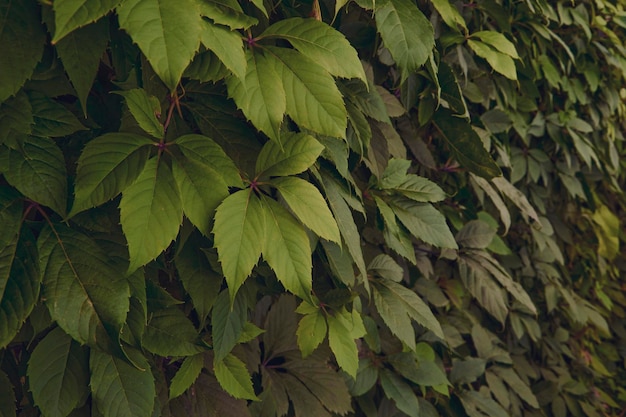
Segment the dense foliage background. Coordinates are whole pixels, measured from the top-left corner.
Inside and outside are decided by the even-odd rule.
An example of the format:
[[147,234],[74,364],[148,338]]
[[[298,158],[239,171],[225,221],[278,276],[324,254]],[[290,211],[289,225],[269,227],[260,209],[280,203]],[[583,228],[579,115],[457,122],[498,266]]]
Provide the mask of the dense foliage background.
[[626,14],[623,1],[471,0],[283,1],[189,0],[0,0],[0,416],[268,416],[590,416],[623,416],[626,411],[626,357],[624,232],[624,124],[626,113]]

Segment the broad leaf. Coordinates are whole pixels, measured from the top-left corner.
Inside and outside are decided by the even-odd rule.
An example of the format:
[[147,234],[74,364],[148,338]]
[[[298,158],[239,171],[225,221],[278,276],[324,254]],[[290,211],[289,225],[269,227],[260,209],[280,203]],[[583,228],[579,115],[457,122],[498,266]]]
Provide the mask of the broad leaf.
[[438,185],[427,179],[413,174],[407,174],[405,180],[389,188],[398,192],[406,197],[418,202],[438,202],[443,200],[447,197],[445,193]]
[[147,350],[162,356],[188,356],[203,352],[206,348],[200,345],[198,333],[191,322],[178,307],[174,306],[151,313],[142,341],[142,346]]
[[[85,116],[87,115],[87,99],[98,70],[100,61],[109,41],[109,19],[100,19],[95,23],[76,30],[70,33],[56,44],[56,49],[70,80],[76,91]],[[52,6],[56,6],[57,1]]]
[[265,216],[263,208],[259,199],[251,190],[245,189],[228,196],[217,209],[215,217],[215,224],[213,230],[215,237],[215,246],[218,250],[219,258],[225,278],[229,288],[230,299],[232,303],[239,288],[252,271],[260,256],[265,242]]
[[89,381],[88,355],[87,350],[65,333],[61,328],[57,327],[49,333],[39,342],[33,351],[28,364],[28,372],[29,384],[35,404],[39,407],[46,416],[57,417],[65,417],[74,409],[82,405],[89,393],[88,387]]
[[457,29],[457,25],[467,30],[467,25],[466,27],[465,21],[457,9],[455,5],[450,2],[450,0],[433,0],[432,3],[435,8],[442,18],[447,25],[453,29]]
[[202,164],[212,170],[212,175],[221,177],[221,180],[229,186],[243,188],[243,184],[237,167],[233,161],[215,141],[206,136],[195,134],[188,134],[177,138],[175,142],[185,156]]
[[115,197],[126,189],[139,175],[143,170],[148,158],[150,150],[149,145],[155,144],[150,139],[138,135],[126,133],[112,133],[98,137],[87,144],[80,155],[76,174],[75,193],[75,200],[69,218],[82,211],[102,204]]
[[291,210],[301,222],[319,236],[327,240],[340,244],[341,240],[340,233],[335,220],[332,215],[325,200],[317,188],[309,182],[296,177],[284,177],[271,180],[271,184],[279,190],[281,196],[285,201]]
[[433,117],[433,121],[441,133],[442,136],[448,145],[453,155],[458,161],[463,166],[476,175],[489,179],[493,177],[497,177],[502,175],[501,170],[485,148],[479,137],[466,120],[456,116],[446,109],[440,108]]
[[113,267],[109,258],[95,242],[86,236],[59,224],[53,224],[53,227],[45,226],[38,238],[38,243],[43,280],[43,295],[51,316],[68,334],[81,343],[109,351],[114,350],[129,307],[129,285],[122,272]]
[[385,0],[376,2],[375,16],[377,29],[381,35],[385,46],[390,52],[401,72],[403,81],[408,77],[410,73],[414,72],[426,62],[434,46],[434,29],[428,20],[411,0]]
[[541,228],[541,225],[539,217],[534,207],[530,203],[524,194],[503,177],[492,178],[493,183],[499,191],[513,202],[517,206],[524,216],[534,227]]
[[[38,257],[34,239],[30,231],[26,229],[18,233],[21,222],[21,201],[17,199],[17,204],[11,204],[8,209],[12,214],[3,209],[1,220],[15,222],[3,225],[3,229],[11,234],[2,237],[3,243],[0,253],[0,347],[6,347],[18,333],[24,322],[31,313],[39,298],[41,278]],[[16,230],[6,230],[8,226],[12,228],[17,226]]]
[[34,124],[34,119],[32,113],[32,107],[27,95],[23,92],[19,92],[15,97],[11,98],[0,105],[0,144],[5,143],[10,147],[17,148],[16,144],[17,138],[31,134],[32,130],[32,124]]
[[128,243],[130,259],[129,272],[132,272],[154,259],[175,239],[182,221],[183,213],[179,190],[168,165],[158,158],[152,158],[146,164],[144,169],[134,183],[125,189],[120,204],[121,225]]
[[456,249],[457,245],[443,215],[431,205],[426,203],[420,203],[405,199],[396,198],[390,201],[390,204],[398,218],[402,223],[411,233],[415,237],[435,246]]
[[288,211],[272,199],[263,196],[261,201],[265,219],[265,237],[262,250],[264,259],[274,271],[278,279],[284,286],[288,290],[305,300],[311,301],[312,279],[312,268],[311,249],[308,237],[304,229]]
[[472,33],[470,37],[480,39],[484,43],[489,45],[495,49],[499,52],[507,55],[515,59],[520,59],[514,44],[506,38],[504,34],[495,31],[489,30],[484,31],[480,31]]
[[316,309],[313,313],[304,315],[299,321],[298,328],[296,333],[297,337],[298,345],[302,353],[302,357],[305,358],[311,355],[315,349],[319,346],[326,337],[327,331],[327,323],[322,310]]
[[185,69],[199,48],[202,23],[198,3],[192,0],[125,0],[116,9],[119,19],[120,27],[127,31],[146,57],[154,70],[165,84],[171,91],[175,90]]
[[252,384],[251,378],[244,363],[238,358],[229,353],[223,360],[215,361],[214,366],[215,376],[222,387],[235,398],[239,398],[253,400],[257,400]]
[[243,296],[236,297],[231,309],[227,290],[223,292],[218,296],[212,311],[211,320],[213,344],[214,356],[215,361],[221,361],[227,356],[238,342],[244,331],[244,326],[247,321],[247,309]]
[[231,30],[240,28],[247,29],[251,26],[257,24],[258,20],[256,18],[246,15],[243,11],[237,0],[203,0],[199,5],[201,14],[211,19],[216,23],[230,27]]
[[343,34],[324,23],[314,19],[290,18],[276,22],[264,31],[257,39],[277,37],[286,39],[301,53],[320,65],[332,75],[345,78],[357,78],[367,83],[363,67],[354,48],[350,44]]
[[29,97],[32,107],[34,122],[32,134],[37,136],[56,137],[60,137],[70,135],[81,130],[87,130],[70,110],[62,104],[37,92],[29,92]]
[[159,100],[155,97],[149,95],[144,89],[139,88],[126,91],[115,91],[114,93],[118,94],[124,97],[126,105],[141,128],[150,135],[159,140],[164,137],[164,128],[158,119],[161,114],[161,108]]
[[16,235],[18,235],[22,223],[23,203],[20,194],[13,189],[5,186],[6,187],[0,187],[0,249],[4,249],[7,245],[14,244]]
[[90,351],[90,363],[91,377],[90,381],[93,403],[104,417],[148,417],[152,415],[155,398],[155,382],[148,363],[142,354],[130,348],[125,348],[131,357],[133,362],[137,364],[139,368],[133,366],[124,360],[95,349]]
[[328,339],[330,347],[334,354],[338,364],[345,372],[353,378],[356,378],[358,367],[358,355],[357,346],[355,340],[365,335],[365,329],[361,318],[358,312],[354,309],[351,314],[344,307],[333,315],[327,315],[328,333]]
[[457,243],[462,246],[471,248],[484,249],[491,243],[496,234],[497,230],[485,222],[478,220],[472,220],[465,224],[461,230],[457,233],[456,238]]
[[485,373],[486,360],[481,358],[471,358],[471,357],[464,360],[458,360],[454,362],[450,375],[451,382],[456,383],[471,383],[480,377]]
[[263,54],[253,52],[247,48],[246,53],[247,64],[245,77],[240,78],[231,76],[226,81],[229,95],[246,116],[258,130],[264,133],[277,143],[281,142],[281,137],[280,129],[287,106],[285,92],[281,79],[274,67]]
[[172,399],[181,395],[189,388],[192,386],[200,374],[204,366],[204,355],[198,353],[197,355],[186,357],[181,366],[171,381],[169,395],[169,399]]
[[379,374],[381,384],[386,396],[394,401],[399,410],[411,417],[420,417],[419,404],[416,395],[408,384],[395,374],[387,369],[381,369]]
[[65,159],[59,147],[49,138],[28,136],[24,138],[19,150],[4,149],[0,153],[8,152],[8,166],[4,174],[5,180],[28,198],[41,204],[49,207],[61,215],[65,215],[67,207],[67,176]]
[[257,177],[264,176],[285,176],[298,174],[304,171],[314,164],[324,148],[316,139],[309,135],[304,133],[295,133],[291,132],[283,135],[282,140],[282,145],[272,142],[267,142],[263,147],[257,158],[256,167],[256,173]]
[[414,249],[408,232],[399,225],[393,209],[382,199],[374,195],[374,200],[384,222],[385,227],[383,231],[385,239],[390,248],[414,264],[417,262]]
[[69,33],[80,27],[96,21],[105,15],[121,2],[117,0],[55,0],[53,4],[55,19],[55,29],[52,42],[57,43]]
[[0,104],[8,98],[15,95],[18,91],[31,76],[41,57],[45,44],[45,33],[39,19],[39,6],[35,0],[0,0],[0,43],[4,57],[0,62]]
[[483,42],[471,39],[468,39],[468,44],[473,51],[479,56],[487,61],[493,69],[511,80],[517,80],[517,74],[514,61],[509,55],[500,52]]
[[0,371],[0,398],[3,398],[0,402],[0,417],[15,417],[17,408],[14,390],[12,385],[9,379],[6,374],[2,371]]
[[342,96],[338,89],[332,76],[314,61],[302,54],[291,49],[268,46],[264,48],[267,59],[281,79],[286,96],[286,113],[300,126],[327,136],[345,138],[347,123],[347,112],[344,105]]
[[368,272],[372,272],[376,275],[380,277],[388,279],[395,282],[399,282],[403,279],[404,275],[404,271],[402,267],[390,256],[386,254],[380,254],[373,259],[368,266]]
[[246,77],[246,68],[247,64],[246,57],[243,47],[243,41],[242,37],[238,32],[229,30],[221,26],[216,25],[206,21],[202,24],[201,39],[202,44],[208,49],[212,51],[229,70],[239,78],[242,79]]

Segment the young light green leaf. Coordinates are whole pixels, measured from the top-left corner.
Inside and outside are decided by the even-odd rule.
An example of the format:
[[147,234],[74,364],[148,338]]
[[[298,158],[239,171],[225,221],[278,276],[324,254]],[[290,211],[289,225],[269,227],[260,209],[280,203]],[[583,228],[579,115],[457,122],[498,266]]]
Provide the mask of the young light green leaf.
[[0,60],[0,104],[8,98],[15,95],[18,91],[31,76],[42,55],[45,44],[45,33],[39,19],[39,6],[35,0],[14,1],[10,0],[1,0],[0,5],[0,44],[3,48],[2,53],[7,58]]
[[201,36],[201,43],[208,49],[214,52],[223,64],[234,74],[241,79],[245,78],[246,74],[246,68],[247,64],[246,57],[243,47],[243,42],[241,34],[236,31],[232,31],[207,21],[203,21]]
[[341,240],[340,233],[335,220],[324,198],[316,187],[308,181],[295,177],[283,177],[271,179],[271,184],[279,190],[281,196],[285,201],[291,210],[301,222],[319,236],[327,240],[341,244]]
[[212,19],[215,23],[227,26],[232,30],[237,29],[247,29],[258,23],[257,19],[251,16],[246,15],[243,11],[237,0],[206,0],[199,2],[200,12],[202,15]]
[[[345,308],[332,315],[327,316],[328,332],[328,338],[330,347],[334,354],[338,364],[345,372],[353,378],[356,378],[359,363],[358,358],[358,353],[355,339],[362,337],[365,333],[362,322],[360,324],[361,330],[358,324],[354,322],[355,316],[346,311]],[[361,320],[359,315],[358,320]]]
[[298,328],[296,333],[298,345],[302,353],[302,357],[305,358],[312,354],[315,349],[320,345],[325,338],[327,333],[327,325],[326,320],[322,311],[318,309],[314,313],[303,316],[298,325]]
[[208,236],[210,232],[210,224],[213,213],[220,203],[229,195],[228,190],[228,186],[223,180],[222,176],[209,167],[184,156],[174,158],[172,165],[172,172],[181,194],[183,209],[184,213],[187,217],[203,234]]
[[318,64],[304,55],[291,49],[268,46],[263,49],[267,52],[265,56],[281,79],[286,96],[286,113],[300,126],[326,136],[345,138],[347,123],[347,114],[342,96],[338,89],[332,76]]
[[433,117],[434,124],[438,128],[453,154],[460,164],[476,175],[490,179],[491,178],[501,176],[502,173],[499,167],[485,148],[481,140],[466,120],[456,116],[449,110],[440,107]]
[[183,215],[182,204],[179,191],[170,169],[166,163],[156,158],[148,160],[143,170],[134,183],[125,189],[120,204],[120,216],[122,228],[127,241],[130,259],[128,271],[132,272],[154,259],[175,239],[182,221]]
[[244,363],[238,358],[229,353],[223,360],[214,362],[214,370],[216,378],[224,390],[236,398],[254,400],[258,400],[255,394],[250,376]]
[[161,108],[159,100],[155,97],[149,95],[143,88],[138,88],[125,91],[114,91],[113,93],[123,96],[126,104],[131,113],[141,128],[146,132],[158,140],[164,138],[164,127],[158,119],[161,114]]
[[21,201],[17,199],[17,204],[10,205],[9,210],[13,212],[13,216],[3,210],[1,219],[5,221],[14,221],[13,225],[4,225],[3,229],[16,225],[16,230],[8,231],[12,234],[2,236],[3,244],[0,250],[0,318],[0,348],[7,346],[18,333],[24,322],[31,313],[39,298],[41,279],[38,256],[34,239],[30,231],[26,228],[19,234],[19,228],[21,224]]
[[192,159],[204,165],[213,171],[213,175],[218,175],[229,186],[243,188],[243,183],[237,167],[233,161],[215,141],[206,136],[195,134],[188,134],[177,138],[175,142],[187,158]]
[[257,39],[280,37],[287,40],[301,53],[320,65],[332,75],[345,78],[358,78],[367,84],[365,72],[356,52],[342,33],[322,22],[311,18],[305,19],[296,17],[281,20],[268,27]]
[[152,312],[142,340],[142,347],[151,352],[163,356],[188,356],[203,352],[206,348],[201,346],[197,330],[181,310],[177,306],[174,306]]
[[289,132],[284,134],[282,140],[282,146],[274,142],[267,142],[263,147],[257,158],[256,167],[256,173],[257,177],[264,176],[285,176],[298,174],[309,168],[317,159],[325,147],[309,134]]
[[57,43],[68,34],[78,28],[96,21],[105,15],[121,2],[118,0],[100,0],[96,1],[90,0],[54,0],[53,6],[55,21],[55,28],[52,41],[53,44]]
[[171,91],[175,90],[185,69],[199,48],[202,22],[198,3],[192,0],[125,0],[116,9],[119,20],[120,27],[128,32],[133,40],[139,47],[150,63],[156,73]]
[[171,381],[169,395],[170,400],[183,394],[196,380],[200,374],[204,366],[204,355],[200,354],[199,354],[185,358],[181,366],[174,376]]
[[253,53],[250,49],[246,49],[246,56],[247,63],[245,77],[229,77],[226,81],[229,95],[255,127],[276,142],[281,143],[281,136],[280,129],[287,106],[285,91],[283,87],[283,82],[273,66],[262,53]]
[[397,198],[390,201],[390,204],[398,218],[411,233],[415,237],[435,246],[455,249],[458,247],[443,215],[431,205],[426,203],[420,203],[401,198]]
[[514,44],[506,38],[504,34],[495,31],[489,30],[487,31],[481,31],[472,33],[471,38],[478,38],[484,43],[489,45],[501,53],[505,54],[515,59],[520,59]]
[[508,54],[502,53],[483,42],[471,39],[468,39],[468,45],[476,54],[487,61],[495,71],[512,80],[517,80],[517,73],[513,59]]
[[156,393],[154,378],[151,372],[149,363],[141,353],[128,346],[125,350],[137,367],[130,364],[125,360],[108,354],[96,349],[91,350],[89,359],[91,374],[90,382],[93,404],[103,413],[103,417],[150,417],[153,411]]
[[76,176],[74,204],[69,215],[71,217],[84,210],[103,204],[125,190],[139,175],[143,170],[148,159],[150,147],[155,143],[146,137],[127,133],[110,133],[99,137],[89,142],[83,150],[79,158]]
[[244,299],[236,296],[231,308],[227,291],[222,291],[217,298],[212,311],[211,320],[213,339],[213,343],[214,357],[215,361],[221,361],[230,353],[239,340],[243,332],[245,323],[247,322],[247,310]]
[[381,35],[385,46],[390,52],[394,60],[400,69],[403,82],[410,73],[414,72],[426,62],[434,46],[434,29],[428,20],[412,1],[406,0],[384,0],[376,2],[375,17],[377,29]]
[[114,350],[129,307],[130,290],[129,285],[122,272],[112,266],[110,259],[98,245],[88,237],[60,224],[46,225],[37,239],[43,278],[43,296],[51,316],[63,330],[79,342],[110,352]]
[[237,192],[226,198],[217,209],[215,217],[215,224],[213,230],[215,237],[215,246],[218,250],[219,258],[225,278],[229,288],[230,299],[232,303],[239,288],[252,271],[260,256],[265,242],[265,216],[263,208],[259,199],[251,190],[245,189]]
[[65,215],[67,207],[67,176],[65,159],[59,147],[49,138],[29,136],[24,138],[19,150],[6,149],[8,156],[8,165],[4,175],[6,181],[28,198],[41,204],[49,207],[61,215]]
[[419,404],[416,395],[408,384],[390,370],[384,368],[379,371],[380,381],[386,396],[394,401],[399,410],[411,417],[420,417]]
[[312,278],[312,263],[310,242],[305,230],[289,212],[275,201],[262,195],[262,206],[265,218],[265,237],[262,250],[264,259],[274,271],[278,279],[286,289],[304,300],[311,302]]
[[465,21],[457,9],[455,5],[451,4],[450,0],[433,0],[432,3],[435,8],[441,17],[448,26],[453,29],[457,29],[457,25],[467,30],[467,27]]
[[34,122],[32,133],[33,135],[47,137],[60,137],[70,135],[81,130],[87,130],[78,120],[75,115],[62,104],[37,92],[28,92],[29,98],[32,107]]
[[46,416],[57,417],[65,417],[74,409],[82,405],[89,393],[88,387],[89,381],[88,355],[87,350],[75,341],[60,328],[56,327],[39,342],[33,351],[28,363],[27,371],[30,389],[33,394],[34,401],[37,406]]

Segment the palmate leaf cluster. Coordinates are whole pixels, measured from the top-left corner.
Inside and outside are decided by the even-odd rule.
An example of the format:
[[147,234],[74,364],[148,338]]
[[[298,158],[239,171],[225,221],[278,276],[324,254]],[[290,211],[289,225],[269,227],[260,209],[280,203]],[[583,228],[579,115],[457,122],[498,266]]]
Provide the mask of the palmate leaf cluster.
[[619,416],[626,410],[626,314],[624,248],[624,135],[626,115],[626,11],[619,1],[393,0],[311,1],[163,0],[0,0],[0,335],[0,416],[203,416],[445,416]]

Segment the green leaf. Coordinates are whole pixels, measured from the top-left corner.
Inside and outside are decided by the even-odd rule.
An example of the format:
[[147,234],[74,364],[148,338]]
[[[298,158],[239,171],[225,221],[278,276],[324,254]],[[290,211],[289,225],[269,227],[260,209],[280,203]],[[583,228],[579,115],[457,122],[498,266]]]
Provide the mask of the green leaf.
[[285,201],[291,210],[301,222],[319,236],[327,240],[341,244],[341,240],[340,233],[335,220],[324,198],[316,187],[307,181],[296,177],[284,177],[272,179],[270,183],[279,190],[281,196]]
[[311,355],[316,348],[320,345],[325,338],[327,333],[327,327],[326,320],[322,311],[318,309],[314,313],[304,315],[299,322],[297,332],[296,331],[298,346],[302,353],[302,357],[305,358]]
[[457,25],[467,30],[467,25],[466,27],[465,21],[457,9],[455,5],[451,4],[450,0],[433,0],[432,3],[435,8],[441,17],[448,26],[453,29],[457,29]]
[[0,250],[4,249],[6,246],[15,244],[15,238],[18,234],[22,224],[23,202],[19,193],[11,188],[5,186],[0,188]]
[[35,403],[46,416],[57,417],[65,417],[74,409],[81,406],[86,399],[89,393],[88,387],[89,381],[88,355],[86,349],[82,347],[61,329],[57,327],[45,336],[37,345],[33,351],[28,363],[28,375],[30,388]]
[[58,223],[52,226],[45,226],[38,238],[38,243],[43,280],[43,296],[53,320],[78,342],[109,351],[113,351],[128,310],[130,293],[128,283],[122,272],[113,267],[109,256],[88,237]]
[[181,366],[174,376],[171,381],[169,395],[170,400],[183,394],[196,380],[200,374],[204,366],[204,355],[198,353],[197,355],[186,357]]
[[367,83],[365,72],[356,52],[342,33],[322,22],[311,18],[305,19],[296,17],[278,21],[266,29],[257,39],[279,37],[287,40],[301,53],[320,65],[332,75],[345,78],[357,78]]
[[[399,334],[399,330],[405,329],[403,315],[407,315],[418,323],[434,333],[438,337],[443,339],[444,335],[440,324],[428,306],[416,293],[400,284],[387,279],[381,279],[376,281],[375,288],[379,295],[380,305],[385,307],[382,309],[387,311],[386,316],[390,319],[389,323],[383,316],[383,318],[387,324],[392,323],[398,324],[395,329],[390,327],[393,333],[404,341],[403,336]],[[410,347],[414,344],[409,342]]]
[[143,355],[131,348],[126,348],[127,353],[131,356],[133,362],[137,364],[140,368],[135,367],[124,360],[95,349],[90,351],[90,361],[91,377],[90,381],[93,403],[104,417],[150,417],[154,408],[155,394],[155,386],[154,379],[147,361]]
[[422,358],[418,358],[416,354],[407,352],[403,352],[397,354],[391,355],[387,357],[388,362],[393,366],[396,371],[409,380],[419,385],[426,386],[430,386],[449,385],[445,372],[433,361]]
[[282,283],[287,290],[307,301],[311,301],[312,279],[312,266],[311,249],[309,239],[304,229],[288,211],[272,199],[262,195],[262,207],[265,217],[265,237],[262,250],[264,259],[274,271],[278,280]]
[[174,159],[172,165],[172,172],[181,195],[184,214],[203,234],[208,236],[210,231],[210,224],[213,213],[220,203],[229,195],[228,186],[224,181],[222,176],[212,168],[195,161],[195,160],[181,156]]
[[529,220],[534,227],[541,228],[541,223],[538,215],[534,207],[529,203],[527,196],[503,177],[492,178],[493,183],[500,192],[515,204],[524,216],[524,218]]
[[202,23],[198,3],[192,0],[125,0],[116,9],[119,20],[120,27],[128,32],[133,40],[139,47],[150,63],[156,73],[171,91],[175,90],[185,69],[199,48]]
[[314,164],[324,148],[316,139],[309,135],[304,133],[296,133],[290,132],[284,134],[282,140],[282,146],[274,142],[267,142],[263,147],[257,158],[256,167],[256,176],[285,176],[298,174],[304,171]]
[[403,279],[404,275],[404,271],[402,267],[390,256],[386,254],[379,254],[372,260],[368,266],[368,272],[373,272],[380,277],[388,279],[395,282],[399,282]]
[[471,39],[468,39],[468,45],[478,56],[485,59],[495,71],[512,80],[517,80],[517,73],[513,59],[507,54],[502,53],[483,42]]
[[37,92],[29,92],[29,97],[32,107],[34,122],[32,134],[36,136],[55,137],[60,137],[70,135],[81,130],[87,130],[78,120],[75,115],[62,104]]
[[514,44],[506,38],[504,34],[490,30],[485,31],[480,31],[472,33],[471,38],[478,38],[484,43],[489,45],[495,49],[499,52],[507,55],[515,59],[520,59]]
[[196,329],[191,322],[178,307],[174,306],[151,313],[142,341],[142,346],[147,350],[161,356],[188,356],[203,352],[206,348],[200,345],[198,333]]
[[52,3],[55,17],[55,29],[52,41],[53,44],[57,43],[68,34],[78,28],[96,21],[109,12],[121,2],[118,0],[56,0]]
[[417,262],[413,245],[410,239],[410,236],[406,230],[401,228],[397,221],[396,215],[393,210],[385,201],[374,195],[374,200],[384,222],[385,227],[383,231],[385,239],[390,248],[414,264]]
[[411,233],[415,237],[435,246],[455,249],[458,247],[443,215],[431,205],[426,203],[420,203],[405,199],[396,198],[389,202],[395,214],[402,223]]
[[412,174],[407,174],[405,180],[400,183],[389,188],[398,192],[406,197],[418,202],[436,202],[444,200],[446,196],[445,192],[435,183],[423,177]]
[[377,29],[381,35],[385,46],[390,52],[394,60],[400,69],[403,82],[412,73],[421,67],[427,60],[434,46],[434,29],[428,20],[411,0],[385,0],[376,2],[375,17]]
[[511,414],[502,408],[499,404],[489,397],[483,396],[482,394],[475,391],[463,391],[459,397],[467,413],[473,415],[486,415],[494,417],[506,417]]
[[15,95],[18,91],[31,76],[42,55],[45,44],[45,33],[40,22],[39,11],[39,6],[35,0],[0,0],[0,43],[4,59],[0,60],[0,104],[8,98]]
[[504,381],[511,389],[514,392],[528,404],[535,409],[539,409],[540,405],[535,395],[527,383],[523,381],[515,370],[511,368],[506,368],[499,366],[495,366],[490,369]]
[[502,172],[483,145],[481,140],[476,133],[467,122],[467,121],[452,114],[450,110],[441,108],[433,115],[433,121],[448,145],[453,155],[458,161],[463,166],[476,175],[489,179],[495,177],[501,176]]
[[[0,219],[4,221],[15,221],[2,227],[11,234],[2,236],[3,243],[0,253],[0,347],[6,347],[18,333],[24,322],[31,313],[39,298],[41,278],[35,241],[30,231],[26,228],[19,234],[19,228],[21,224],[21,200],[15,200],[16,204],[10,204],[7,209],[2,211]],[[6,230],[8,226],[15,230]]]
[[16,415],[17,406],[13,386],[10,381],[6,374],[2,371],[0,371],[0,398],[3,398],[0,402],[0,417],[15,417]]
[[384,368],[379,371],[380,381],[386,396],[394,401],[398,409],[411,417],[419,417],[419,404],[416,395],[408,384],[395,374]]
[[240,28],[247,29],[259,22],[256,18],[246,15],[243,11],[237,0],[203,0],[199,5],[201,14],[211,19],[216,23],[230,27],[231,30]]
[[132,272],[154,259],[175,239],[182,221],[183,213],[182,204],[178,188],[169,167],[157,157],[149,160],[135,182],[124,190],[120,205],[121,225],[128,243],[130,262],[128,271]]
[[28,198],[51,208],[59,214],[65,215],[67,207],[67,178],[65,158],[56,143],[48,138],[27,136],[24,139],[19,150],[5,149],[0,152],[8,152],[8,164],[4,176],[6,181]]
[[496,235],[497,229],[482,221],[478,220],[472,220],[465,224],[461,230],[456,234],[456,240],[460,246],[483,249],[490,245],[493,239]]
[[184,72],[184,76],[205,83],[210,82],[214,83],[227,77],[230,73],[229,69],[223,64],[213,52],[209,50],[205,50],[205,51],[198,53]]
[[345,138],[347,123],[347,113],[342,96],[338,89],[332,76],[314,61],[295,50],[268,46],[263,48],[267,52],[265,56],[281,79],[286,96],[286,112],[299,126],[327,136]]
[[245,77],[229,77],[226,81],[229,95],[246,116],[258,130],[264,133],[274,141],[280,143],[280,129],[287,106],[285,91],[280,77],[273,66],[263,54],[253,52],[247,48],[246,53],[247,64]]
[[471,383],[484,374],[485,370],[486,360],[481,358],[467,358],[469,359],[455,361],[450,374],[450,381],[453,383]]
[[100,205],[112,199],[134,182],[143,170],[148,159],[150,149],[149,145],[155,144],[150,139],[138,135],[126,133],[109,133],[90,141],[83,150],[78,160],[75,188],[75,200],[69,218],[86,209]]
[[106,49],[109,39],[109,20],[105,18],[97,21],[97,22],[78,29],[70,33],[56,44],[56,50],[61,60],[70,80],[76,91],[85,116],[87,115],[87,99],[98,70],[100,60]]
[[5,143],[10,147],[17,148],[14,144],[18,137],[31,134],[34,121],[32,113],[32,107],[27,95],[21,90],[15,97],[11,98],[0,105],[0,144]]
[[365,330],[360,316],[355,310],[351,313],[342,308],[333,315],[327,315],[328,333],[328,339],[330,347],[334,354],[338,364],[345,372],[353,378],[356,378],[358,368],[359,364],[357,346],[355,340],[365,335]]
[[215,361],[221,361],[229,354],[238,342],[244,331],[244,326],[247,321],[247,310],[245,302],[242,297],[236,297],[231,307],[227,291],[223,291],[217,298],[212,311],[211,321],[213,342],[214,357]]
[[259,198],[250,190],[246,189],[237,192],[227,197],[217,209],[215,217],[215,224],[213,230],[215,237],[215,246],[218,250],[219,258],[225,278],[229,288],[230,299],[232,303],[239,288],[252,271],[260,256],[265,242],[265,214]]
[[223,27],[205,21],[202,27],[201,36],[201,43],[208,49],[214,52],[223,64],[234,74],[241,79],[245,78],[246,74],[246,68],[247,64],[246,57],[243,47],[243,41],[242,36],[238,32],[229,30]]
[[244,363],[238,358],[229,353],[223,360],[214,362],[214,369],[217,380],[224,389],[235,398],[254,400],[258,400],[255,394],[250,376]]
[[401,302],[398,301],[392,292],[385,287],[374,285],[373,295],[376,308],[381,317],[387,326],[395,336],[411,349],[415,350],[415,333],[408,313]]
[[164,128],[158,119],[161,114],[161,108],[159,100],[155,97],[150,95],[142,88],[139,88],[126,91],[114,91],[113,93],[123,96],[126,104],[131,113],[141,128],[150,135],[159,140],[164,137]]
[[212,175],[220,176],[222,181],[229,186],[243,188],[243,183],[237,167],[233,161],[215,141],[206,136],[195,134],[188,134],[177,138],[175,142],[185,156],[202,164],[212,170]]

